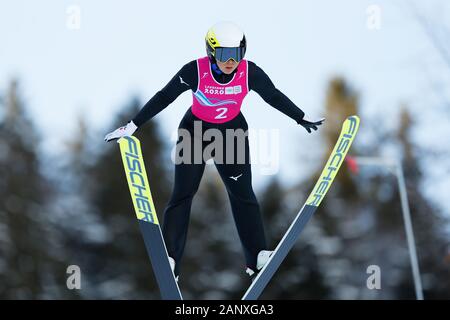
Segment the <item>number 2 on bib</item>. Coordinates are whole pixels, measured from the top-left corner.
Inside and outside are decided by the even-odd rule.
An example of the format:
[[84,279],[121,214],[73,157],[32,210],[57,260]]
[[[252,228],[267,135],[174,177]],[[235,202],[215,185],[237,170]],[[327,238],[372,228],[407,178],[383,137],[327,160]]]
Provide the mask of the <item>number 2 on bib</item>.
[[228,108],[222,107],[224,108],[219,108],[215,110],[218,112],[220,112],[220,114],[219,114],[214,118],[217,119],[224,119],[228,117],[225,115],[228,110]]

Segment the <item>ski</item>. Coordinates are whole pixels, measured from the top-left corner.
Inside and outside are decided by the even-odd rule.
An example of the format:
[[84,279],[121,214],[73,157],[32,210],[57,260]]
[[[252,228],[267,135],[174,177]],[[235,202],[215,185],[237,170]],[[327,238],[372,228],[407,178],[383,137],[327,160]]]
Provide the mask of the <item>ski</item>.
[[270,257],[268,261],[255,278],[242,298],[244,300],[256,300],[260,295],[279,267],[282,262],[285,258],[307,223],[322,201],[330,187],[340,168],[359,128],[359,118],[356,116],[350,116],[344,121],[340,135],[336,144],[323,170],[310,195],[281,240]]
[[118,141],[127,180],[132,199],[133,204],[139,225],[160,291],[162,299],[167,300],[182,300],[182,296],[169,263],[168,255],[152,198],[144,163],[141,149],[140,142],[136,137],[131,136],[120,138]]

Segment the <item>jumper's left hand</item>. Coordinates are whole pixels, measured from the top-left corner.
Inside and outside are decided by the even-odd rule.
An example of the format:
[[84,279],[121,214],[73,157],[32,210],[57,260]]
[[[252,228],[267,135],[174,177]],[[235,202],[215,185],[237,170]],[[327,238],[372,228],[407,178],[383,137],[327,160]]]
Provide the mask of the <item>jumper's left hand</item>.
[[104,139],[107,142],[114,140],[120,139],[121,137],[128,136],[132,136],[135,131],[139,128],[135,125],[133,121],[131,121],[127,123],[127,125],[121,127],[106,135]]
[[315,121],[311,121],[305,118],[305,117],[298,123],[301,125],[309,132],[307,133],[311,133],[311,129],[315,130],[319,129],[316,127],[320,126],[324,122],[325,118],[321,118],[321,119]]

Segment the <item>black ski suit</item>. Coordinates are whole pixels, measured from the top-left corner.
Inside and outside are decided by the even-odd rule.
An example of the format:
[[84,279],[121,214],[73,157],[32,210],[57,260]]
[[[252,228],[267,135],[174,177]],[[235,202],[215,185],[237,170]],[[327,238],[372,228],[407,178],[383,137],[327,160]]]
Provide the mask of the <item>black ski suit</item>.
[[[241,242],[243,247],[247,266],[256,271],[257,254],[262,250],[267,250],[262,219],[258,203],[251,184],[251,169],[249,153],[248,137],[245,137],[245,162],[240,164],[235,161],[231,164],[224,162],[220,164],[215,161],[215,165],[226,187],[230,201],[233,215]],[[192,200],[198,188],[205,166],[205,161],[196,164],[192,163],[185,163],[175,164],[175,182],[171,198],[164,212],[163,233],[169,255],[176,261],[175,276],[180,273],[180,263],[185,246]],[[170,81],[166,86],[151,98],[132,121],[139,127],[174,101],[180,94],[189,89],[196,91],[198,82],[197,62],[194,60],[185,65]],[[299,123],[304,118],[304,112],[275,87],[270,79],[262,69],[252,62],[248,60],[248,84],[249,90],[254,90],[269,104]],[[247,122],[241,113],[236,117],[224,123],[210,123],[197,118],[189,108],[180,123],[179,129],[186,129],[193,137],[194,121],[201,121],[203,130],[214,128],[224,133],[226,129],[239,129],[248,130]],[[227,75],[219,71],[216,64],[212,64],[212,73],[215,80],[220,83],[228,83],[234,74]],[[202,151],[208,143],[201,141]],[[235,147],[234,156],[238,154]]]

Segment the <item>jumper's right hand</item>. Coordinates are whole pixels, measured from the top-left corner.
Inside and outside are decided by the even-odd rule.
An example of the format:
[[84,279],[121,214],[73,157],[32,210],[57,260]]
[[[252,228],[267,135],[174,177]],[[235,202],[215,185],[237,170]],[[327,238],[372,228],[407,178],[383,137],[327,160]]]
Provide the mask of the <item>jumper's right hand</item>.
[[318,126],[322,125],[325,119],[326,118],[320,118],[319,120],[313,121],[309,120],[304,117],[303,119],[298,122],[301,125],[310,133],[314,130],[316,131],[318,128]]
[[118,139],[125,136],[131,136],[136,131],[138,127],[137,127],[132,120],[128,124],[115,130],[112,132],[107,134],[104,139],[107,142]]

